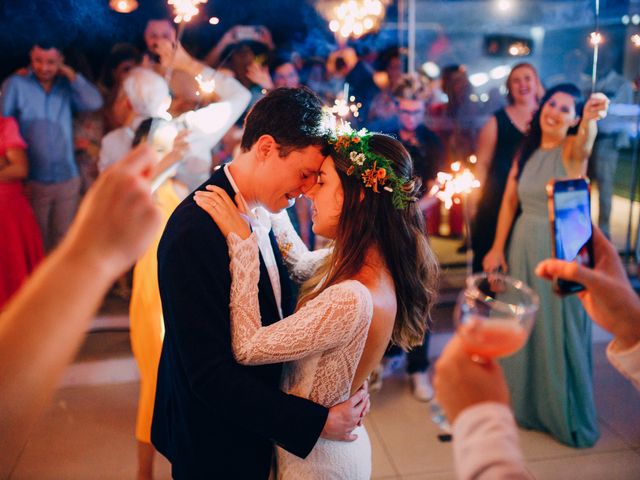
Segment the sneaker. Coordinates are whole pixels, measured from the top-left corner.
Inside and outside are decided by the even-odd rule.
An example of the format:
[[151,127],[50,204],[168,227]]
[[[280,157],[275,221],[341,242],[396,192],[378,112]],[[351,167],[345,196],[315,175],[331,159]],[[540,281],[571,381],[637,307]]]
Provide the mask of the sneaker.
[[433,398],[434,392],[427,373],[425,372],[415,372],[417,373],[410,374],[410,378],[413,396],[418,400],[424,402],[428,402]]

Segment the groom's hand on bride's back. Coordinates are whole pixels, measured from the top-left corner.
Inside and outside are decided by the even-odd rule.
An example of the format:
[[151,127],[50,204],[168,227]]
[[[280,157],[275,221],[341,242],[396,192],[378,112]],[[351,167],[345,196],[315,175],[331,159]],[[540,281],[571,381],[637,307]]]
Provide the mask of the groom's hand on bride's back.
[[321,435],[322,438],[340,441],[353,441],[357,439],[357,435],[351,433],[357,426],[361,425],[362,419],[369,409],[370,404],[368,391],[363,387],[358,390],[354,395],[344,402],[338,404],[330,408],[328,417]]

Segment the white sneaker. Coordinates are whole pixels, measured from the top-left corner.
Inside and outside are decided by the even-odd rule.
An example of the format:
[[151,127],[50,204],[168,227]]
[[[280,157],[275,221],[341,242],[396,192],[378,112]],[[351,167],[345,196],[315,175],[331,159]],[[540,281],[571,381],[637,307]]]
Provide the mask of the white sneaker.
[[431,384],[427,372],[415,372],[417,373],[410,374],[410,378],[413,396],[418,400],[423,402],[427,402],[431,400],[434,395],[433,388]]

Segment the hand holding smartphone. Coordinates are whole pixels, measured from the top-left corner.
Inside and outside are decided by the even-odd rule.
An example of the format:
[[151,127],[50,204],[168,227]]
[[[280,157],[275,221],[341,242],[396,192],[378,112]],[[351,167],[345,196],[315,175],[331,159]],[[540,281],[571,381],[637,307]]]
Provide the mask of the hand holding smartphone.
[[[569,179],[552,179],[547,185],[548,205],[552,244],[552,257],[568,261],[575,261],[581,264],[592,268],[594,264],[590,202],[590,191],[587,179],[582,177]],[[555,292],[562,295],[571,294],[584,290],[584,286],[578,283],[554,278],[553,287]]]

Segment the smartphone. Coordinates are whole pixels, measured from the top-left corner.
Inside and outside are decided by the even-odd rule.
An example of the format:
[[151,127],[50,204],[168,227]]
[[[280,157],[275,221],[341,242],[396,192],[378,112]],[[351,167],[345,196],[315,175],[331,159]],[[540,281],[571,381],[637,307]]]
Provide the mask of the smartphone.
[[[575,261],[580,264],[592,268],[594,264],[590,202],[590,188],[587,178],[580,177],[568,179],[552,179],[547,186],[549,216],[551,231],[552,257],[568,261]],[[583,290],[584,286],[576,282],[559,279],[554,279],[553,286],[555,292],[562,295],[571,294]]]

